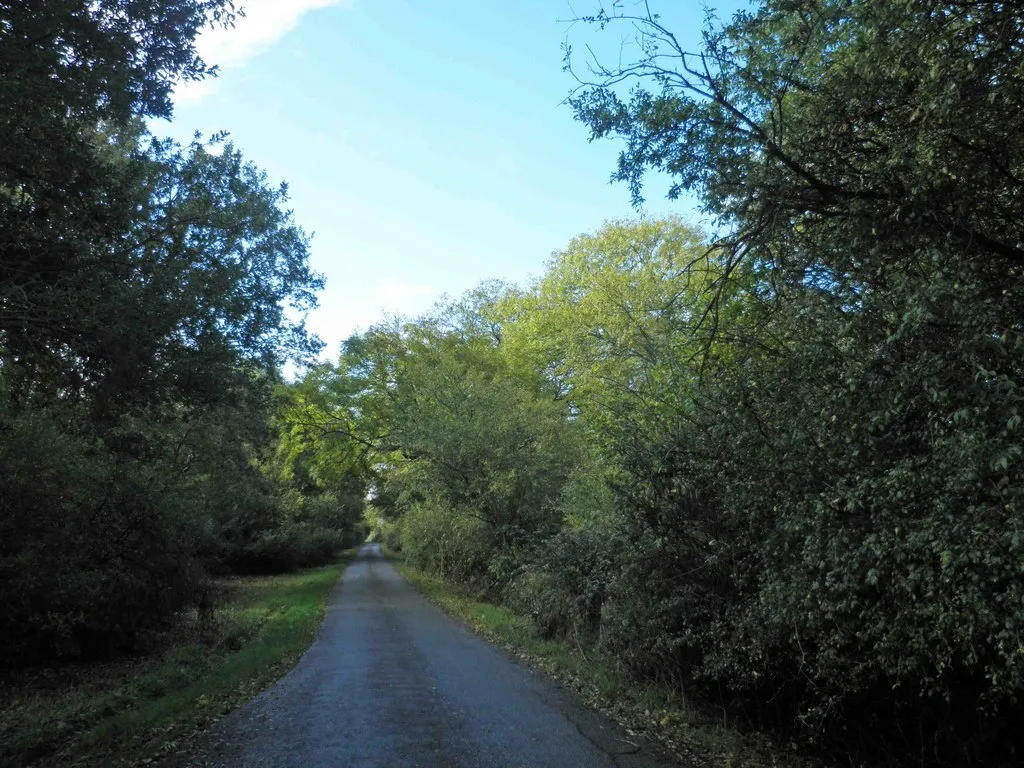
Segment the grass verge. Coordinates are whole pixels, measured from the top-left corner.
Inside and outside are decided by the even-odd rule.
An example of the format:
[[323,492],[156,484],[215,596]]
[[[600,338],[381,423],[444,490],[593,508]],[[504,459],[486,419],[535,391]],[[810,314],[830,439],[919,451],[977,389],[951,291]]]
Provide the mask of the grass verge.
[[220,595],[212,620],[202,626],[203,642],[198,641],[198,616],[185,616],[177,640],[154,658],[143,658],[110,664],[72,665],[27,673],[0,686],[0,764],[5,766],[104,765],[116,766],[147,764],[185,749],[190,739],[228,712],[244,704],[290,669],[310,644],[324,615],[330,590],[353,555],[348,552],[337,564],[292,574],[224,579],[218,585]]
[[663,744],[685,761],[698,765],[731,768],[742,766],[777,766],[781,768],[796,768],[813,764],[794,755],[786,754],[758,735],[740,732],[653,686],[641,684],[631,678],[614,662],[572,640],[552,640],[539,637],[530,618],[517,614],[505,607],[480,600],[454,586],[409,565],[398,555],[386,553],[387,557],[411,585],[450,614],[467,623],[471,628],[575,691],[588,703],[624,725],[629,733],[641,732]]

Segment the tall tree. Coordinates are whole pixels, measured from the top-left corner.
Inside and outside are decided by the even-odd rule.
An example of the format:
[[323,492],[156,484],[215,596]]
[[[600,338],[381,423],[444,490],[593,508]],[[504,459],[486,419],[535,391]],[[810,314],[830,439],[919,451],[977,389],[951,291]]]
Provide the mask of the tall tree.
[[231,23],[233,5],[226,0],[100,0],[93,2],[36,0],[0,4],[0,435],[0,599],[9,609],[0,620],[7,643],[0,663],[118,650],[204,593],[203,567],[218,557],[218,524],[225,519],[276,521],[276,491],[255,468],[269,443],[270,388],[284,359],[306,359],[318,346],[300,320],[322,281],[308,266],[308,240],[286,208],[287,188],[269,186],[264,175],[221,138],[182,147],[147,134],[142,118],[170,115],[173,83],[212,74],[195,52],[194,36],[205,23]]
[[705,311],[720,273],[699,232],[674,219],[611,222],[595,233],[576,237],[564,251],[555,252],[544,275],[531,290],[510,294],[498,303],[497,312],[506,316],[503,352],[509,359],[523,361],[544,376],[550,377],[583,421],[613,439],[622,438],[625,431],[635,431],[650,439],[658,430],[660,422],[688,408],[700,369],[705,326],[711,326]]
[[126,266],[103,245],[121,237],[130,226],[139,201],[136,186],[127,182],[124,155],[122,134],[132,120],[142,117],[168,117],[171,112],[170,92],[175,82],[204,78],[214,71],[197,56],[193,40],[203,24],[230,24],[233,18],[231,0],[72,0],[18,0],[0,3],[0,307],[0,350],[24,363],[65,351],[92,330],[74,311],[104,278],[118,280]]
[[[666,518],[682,504],[671,488],[687,486],[727,524],[716,562],[728,562],[732,581],[722,618],[697,632],[683,626],[701,674],[753,697],[769,696],[792,717],[841,738],[889,731],[891,738],[921,756],[940,743],[968,762],[996,742],[1013,752],[1014,735],[999,729],[999,710],[1020,700],[1023,657],[1019,652],[1022,541],[1020,415],[1024,405],[1024,139],[1018,127],[1024,96],[1024,15],[1015,3],[837,0],[768,0],[724,24],[709,24],[701,51],[687,51],[646,3],[617,3],[588,17],[599,26],[638,32],[637,57],[583,74],[570,46],[567,63],[586,81],[569,101],[595,137],[619,137],[626,143],[614,177],[630,184],[638,202],[647,170],[667,172],[673,180],[672,196],[691,191],[718,220],[720,261],[727,276],[744,266],[753,275],[751,312],[760,334],[709,365],[702,394],[709,407],[696,430],[680,425],[674,437],[626,456],[639,479],[633,502]],[[899,729],[912,719],[917,736]]]

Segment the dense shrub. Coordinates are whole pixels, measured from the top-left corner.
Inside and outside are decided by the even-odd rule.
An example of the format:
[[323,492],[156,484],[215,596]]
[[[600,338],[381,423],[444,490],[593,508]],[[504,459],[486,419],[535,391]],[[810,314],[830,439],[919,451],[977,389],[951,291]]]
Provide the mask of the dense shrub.
[[256,574],[289,572],[302,568],[319,566],[334,562],[343,550],[353,543],[351,535],[344,531],[309,527],[302,524],[287,523],[261,533],[242,547],[227,554],[225,562],[232,572]]
[[493,533],[485,522],[472,515],[463,514],[440,503],[424,501],[411,506],[402,516],[400,521],[401,547],[411,563],[452,581],[466,583],[478,582],[487,574],[489,560],[495,545]]
[[42,661],[55,657],[108,655],[129,648],[143,629],[162,625],[177,609],[202,597],[205,586],[202,570],[193,555],[194,532],[171,499],[153,488],[154,476],[137,463],[111,455],[101,441],[74,428],[76,409],[54,408],[0,413],[0,541],[0,632],[5,638],[2,664]]
[[[231,23],[233,4],[220,0],[148,2],[43,0],[0,7],[0,544],[0,631],[5,637],[2,664],[108,654],[130,646],[144,629],[168,623],[182,606],[205,600],[205,567],[218,565],[224,550],[281,523],[278,477],[261,482],[273,438],[271,390],[285,361],[307,359],[320,343],[306,333],[301,320],[322,280],[308,266],[308,240],[287,208],[287,193],[220,138],[180,145],[147,133],[146,119],[170,116],[173,85],[212,73],[195,50],[195,37],[205,25]],[[302,549],[321,559],[326,543],[303,539]]]

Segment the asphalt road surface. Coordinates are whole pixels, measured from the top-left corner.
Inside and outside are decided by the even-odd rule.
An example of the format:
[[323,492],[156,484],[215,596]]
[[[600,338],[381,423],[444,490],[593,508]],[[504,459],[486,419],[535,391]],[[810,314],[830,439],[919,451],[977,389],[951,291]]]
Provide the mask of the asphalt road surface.
[[570,692],[550,682],[539,672],[526,668],[455,621],[413,590],[372,545],[366,545],[335,587],[328,613],[316,641],[291,672],[247,705],[213,727],[195,763],[219,766],[278,766],[352,768],[574,768],[648,768],[674,765],[605,717],[587,708]]

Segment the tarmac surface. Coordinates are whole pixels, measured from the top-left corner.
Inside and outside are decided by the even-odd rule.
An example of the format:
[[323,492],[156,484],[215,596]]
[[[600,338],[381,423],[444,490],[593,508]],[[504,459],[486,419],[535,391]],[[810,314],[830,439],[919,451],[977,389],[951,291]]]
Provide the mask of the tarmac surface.
[[318,637],[293,670],[272,687],[212,728],[193,764],[216,766],[334,768],[668,768],[675,764],[606,717],[586,707],[573,693],[555,684],[539,672],[523,666],[448,616],[409,586],[389,563],[382,559],[377,545],[366,545],[338,582]]

